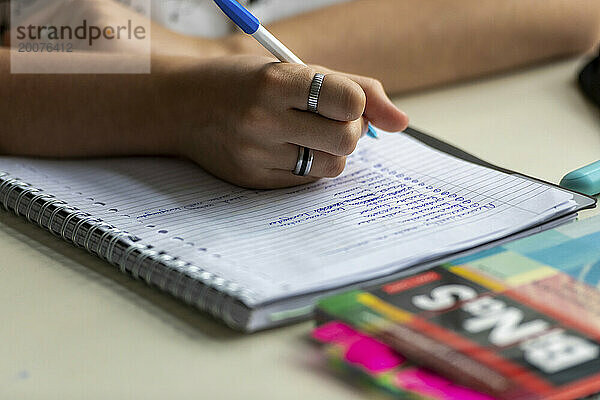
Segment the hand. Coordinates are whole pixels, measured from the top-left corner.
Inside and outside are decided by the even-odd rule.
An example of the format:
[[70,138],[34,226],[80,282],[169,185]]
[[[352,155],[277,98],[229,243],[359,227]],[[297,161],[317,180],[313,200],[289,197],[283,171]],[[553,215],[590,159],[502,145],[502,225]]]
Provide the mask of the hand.
[[[191,159],[216,176],[238,185],[253,188],[271,188],[292,186],[311,182],[323,177],[335,177],[344,170],[346,159],[354,150],[360,137],[366,132],[366,119],[376,126],[389,131],[403,131],[409,123],[406,115],[395,107],[386,95],[381,84],[374,79],[329,71],[324,68],[274,62],[271,58],[248,56],[237,56],[208,60],[200,67],[190,66],[178,74],[185,82],[177,87],[176,97],[191,103],[181,105],[178,118],[186,128],[178,131],[179,153]],[[300,177],[292,174],[298,155],[298,145],[314,149],[314,161],[309,177]],[[317,115],[306,111],[309,88],[315,71],[326,74],[320,96]]]

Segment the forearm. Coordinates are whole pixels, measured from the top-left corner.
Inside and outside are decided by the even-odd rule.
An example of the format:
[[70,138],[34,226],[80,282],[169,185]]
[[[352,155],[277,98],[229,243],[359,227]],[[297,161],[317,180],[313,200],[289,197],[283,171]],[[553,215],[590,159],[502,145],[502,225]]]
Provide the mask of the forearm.
[[[117,26],[128,20],[137,21],[136,25],[140,25],[146,27],[150,26],[151,38],[151,50],[153,55],[166,55],[184,57],[213,58],[232,54],[225,41],[193,37],[172,31],[155,22],[149,20],[144,16],[137,13],[134,9],[114,0],[104,1],[61,1],[50,4],[52,20],[35,21],[40,25],[65,26],[73,27],[81,24],[81,20],[73,16],[83,16],[88,25],[105,26]],[[127,54],[147,54],[147,48],[136,41],[126,40],[97,41],[94,44],[93,51],[102,51],[117,52]],[[74,51],[88,51],[93,50],[88,46],[86,41],[77,40],[72,43]],[[0,39],[0,46],[10,46],[9,31]]]
[[[389,92],[399,92],[482,75],[555,57],[585,51],[600,39],[600,2],[596,0],[403,0],[361,0],[342,4],[275,23],[268,28],[305,61],[356,73],[369,75],[382,80]],[[237,35],[228,39],[244,52],[263,53],[261,49],[250,38]]]
[[[177,122],[183,101],[187,98],[185,88],[177,87],[178,74],[173,71],[178,61],[174,58],[153,57],[153,74],[107,74],[103,75],[81,74],[10,74],[9,67],[10,50],[2,48],[0,52],[0,153],[9,154],[47,156],[91,156],[137,154],[172,154],[176,152],[177,130],[181,126]],[[136,57],[116,55],[109,58],[105,55],[71,53],[54,56],[47,55],[42,62],[49,67],[54,63],[71,62],[80,64],[110,62],[113,67],[118,63],[127,61],[124,57]]]

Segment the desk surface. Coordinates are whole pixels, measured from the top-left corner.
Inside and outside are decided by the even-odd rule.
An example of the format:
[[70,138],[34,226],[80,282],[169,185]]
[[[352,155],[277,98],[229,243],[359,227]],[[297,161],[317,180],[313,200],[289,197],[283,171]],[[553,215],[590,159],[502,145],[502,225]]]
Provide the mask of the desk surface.
[[[4,260],[0,269],[0,349],[0,397],[26,399],[155,399],[238,399],[356,399],[365,397],[351,386],[324,373],[318,354],[306,339],[311,326],[309,322],[247,336],[235,333],[188,307],[119,273],[113,267],[6,213],[0,213],[0,252]],[[491,162],[554,182],[568,171],[598,159],[600,154],[600,114],[580,96],[573,79],[582,61],[570,60],[499,77],[398,98],[397,103],[412,117],[412,125],[446,140]]]

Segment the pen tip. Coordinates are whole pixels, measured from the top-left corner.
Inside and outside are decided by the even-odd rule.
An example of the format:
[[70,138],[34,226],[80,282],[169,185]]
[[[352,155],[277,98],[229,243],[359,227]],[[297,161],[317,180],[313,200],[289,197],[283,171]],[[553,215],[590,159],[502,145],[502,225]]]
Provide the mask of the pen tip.
[[369,123],[368,128],[367,135],[370,137],[374,138],[378,138],[378,134],[377,133],[371,125]]

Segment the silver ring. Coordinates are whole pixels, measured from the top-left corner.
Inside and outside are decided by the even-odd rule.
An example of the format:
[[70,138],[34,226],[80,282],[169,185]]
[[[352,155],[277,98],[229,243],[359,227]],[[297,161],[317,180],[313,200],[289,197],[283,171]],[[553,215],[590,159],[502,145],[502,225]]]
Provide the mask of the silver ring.
[[308,147],[300,146],[299,147],[297,163],[295,169],[291,172],[295,175],[300,176],[307,176],[310,172],[313,163],[314,155],[314,151]]
[[316,73],[313,78],[310,88],[307,105],[307,110],[314,113],[318,113],[318,103],[325,75],[320,73]]
[[[298,157],[295,169],[292,171],[294,175],[301,176],[307,176],[311,170],[314,157],[314,151],[307,147],[300,146],[299,148]],[[318,105],[320,94],[322,88],[325,75],[321,73],[315,73],[310,86],[309,94],[307,104],[307,111],[318,114]]]

